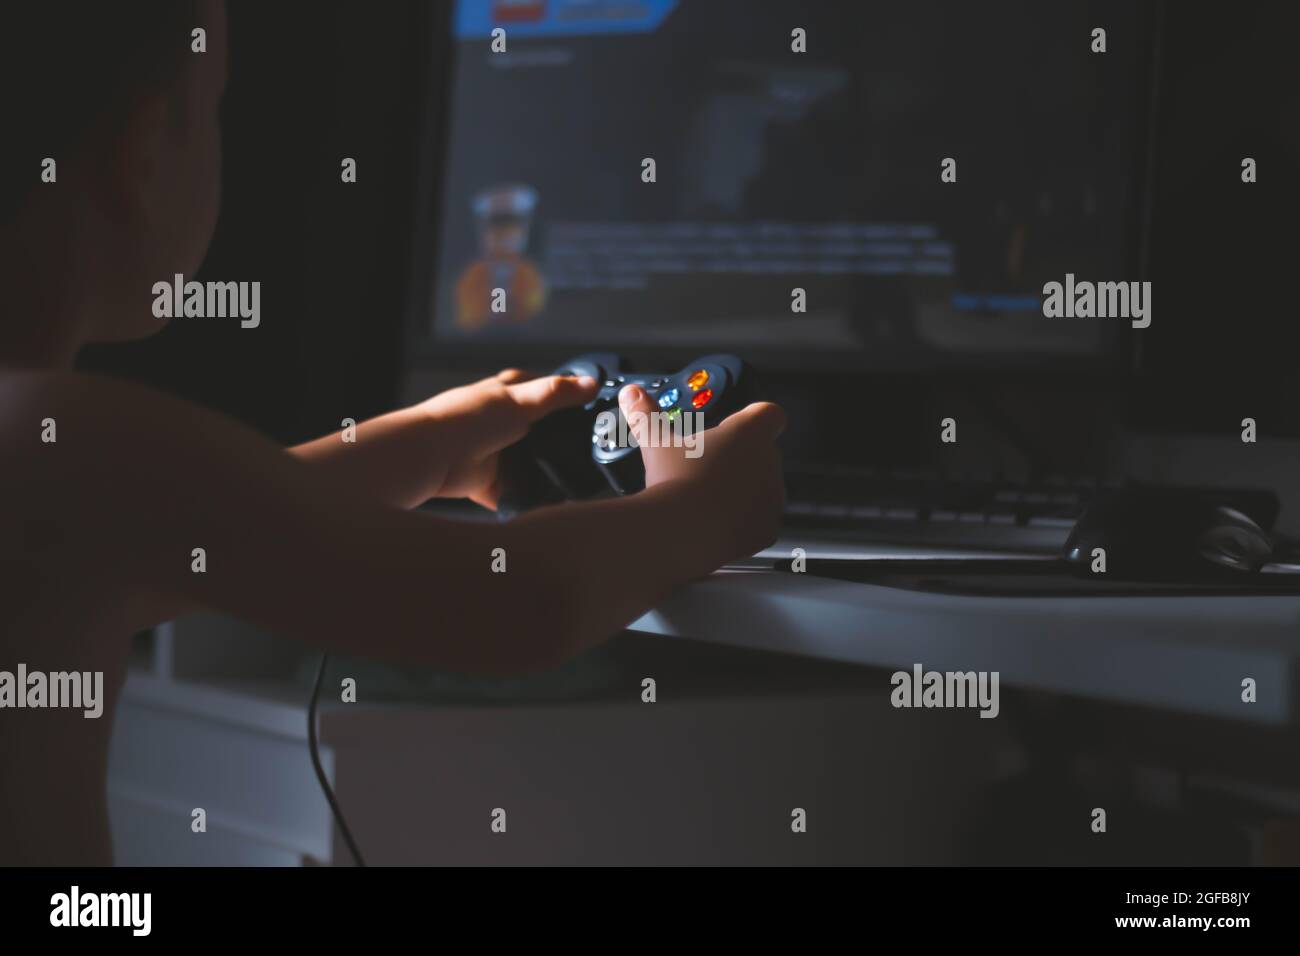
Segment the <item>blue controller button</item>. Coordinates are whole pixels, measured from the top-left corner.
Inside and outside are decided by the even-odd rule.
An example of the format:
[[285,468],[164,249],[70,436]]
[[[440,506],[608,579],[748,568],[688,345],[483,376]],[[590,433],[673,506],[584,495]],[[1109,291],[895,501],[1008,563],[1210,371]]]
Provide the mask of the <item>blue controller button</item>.
[[672,388],[661,394],[658,398],[658,403],[661,408],[667,408],[677,403],[679,396],[678,389]]

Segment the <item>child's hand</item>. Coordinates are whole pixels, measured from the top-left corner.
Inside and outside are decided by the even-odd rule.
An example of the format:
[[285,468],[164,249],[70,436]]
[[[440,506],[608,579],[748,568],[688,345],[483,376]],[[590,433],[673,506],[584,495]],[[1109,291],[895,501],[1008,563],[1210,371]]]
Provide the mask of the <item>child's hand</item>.
[[499,452],[524,437],[532,423],[552,412],[591,401],[599,386],[591,377],[548,376],[531,379],[518,369],[508,369],[486,379],[441,393],[423,403],[420,408],[438,423],[438,440],[450,465],[438,493],[440,497],[466,497],[485,507],[496,508]]
[[680,483],[683,507],[698,507],[701,511],[703,537],[722,535],[720,563],[746,557],[771,545],[777,536],[784,505],[784,486],[780,452],[775,441],[785,426],[785,414],[778,405],[763,402],[750,404],[697,436],[696,457],[690,457],[686,447],[651,447],[642,433],[650,415],[660,411],[643,390],[635,385],[624,388],[619,395],[620,405],[639,444],[646,471],[646,488]]

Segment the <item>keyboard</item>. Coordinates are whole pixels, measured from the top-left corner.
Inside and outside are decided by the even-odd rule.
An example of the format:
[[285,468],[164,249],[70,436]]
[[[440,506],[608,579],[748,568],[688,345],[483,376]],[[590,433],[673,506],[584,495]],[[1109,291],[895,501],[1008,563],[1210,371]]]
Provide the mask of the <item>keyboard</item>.
[[806,531],[826,539],[1051,553],[1059,550],[1087,502],[1105,485],[1089,477],[1055,476],[1033,484],[951,477],[929,469],[883,468],[798,464],[787,466],[786,538]]

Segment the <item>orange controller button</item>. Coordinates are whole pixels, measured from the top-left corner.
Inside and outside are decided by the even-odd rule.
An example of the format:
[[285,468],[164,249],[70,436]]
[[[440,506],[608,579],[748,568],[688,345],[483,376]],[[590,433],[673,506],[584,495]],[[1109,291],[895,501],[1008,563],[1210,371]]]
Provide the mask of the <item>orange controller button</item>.
[[[697,391],[707,384],[710,378],[709,371],[702,369],[693,372],[687,379],[687,385],[693,390]],[[700,407],[701,402],[695,406]]]

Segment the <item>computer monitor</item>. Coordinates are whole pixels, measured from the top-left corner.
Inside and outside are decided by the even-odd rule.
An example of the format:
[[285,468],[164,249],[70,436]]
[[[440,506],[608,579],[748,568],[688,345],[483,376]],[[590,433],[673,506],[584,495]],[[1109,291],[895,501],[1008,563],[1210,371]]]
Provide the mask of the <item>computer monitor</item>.
[[1152,5],[1130,1],[1057,4],[1031,0],[869,4],[818,0],[458,0],[448,6],[445,45],[436,53],[420,182],[410,342],[413,361],[486,367],[507,363],[540,368],[592,349],[681,359],[713,351],[739,352],[761,367],[797,370],[943,371],[955,369],[1110,370],[1131,361],[1129,322],[1114,318],[1045,318],[1042,285],[1051,280],[1135,281],[1141,277],[1155,29]]

